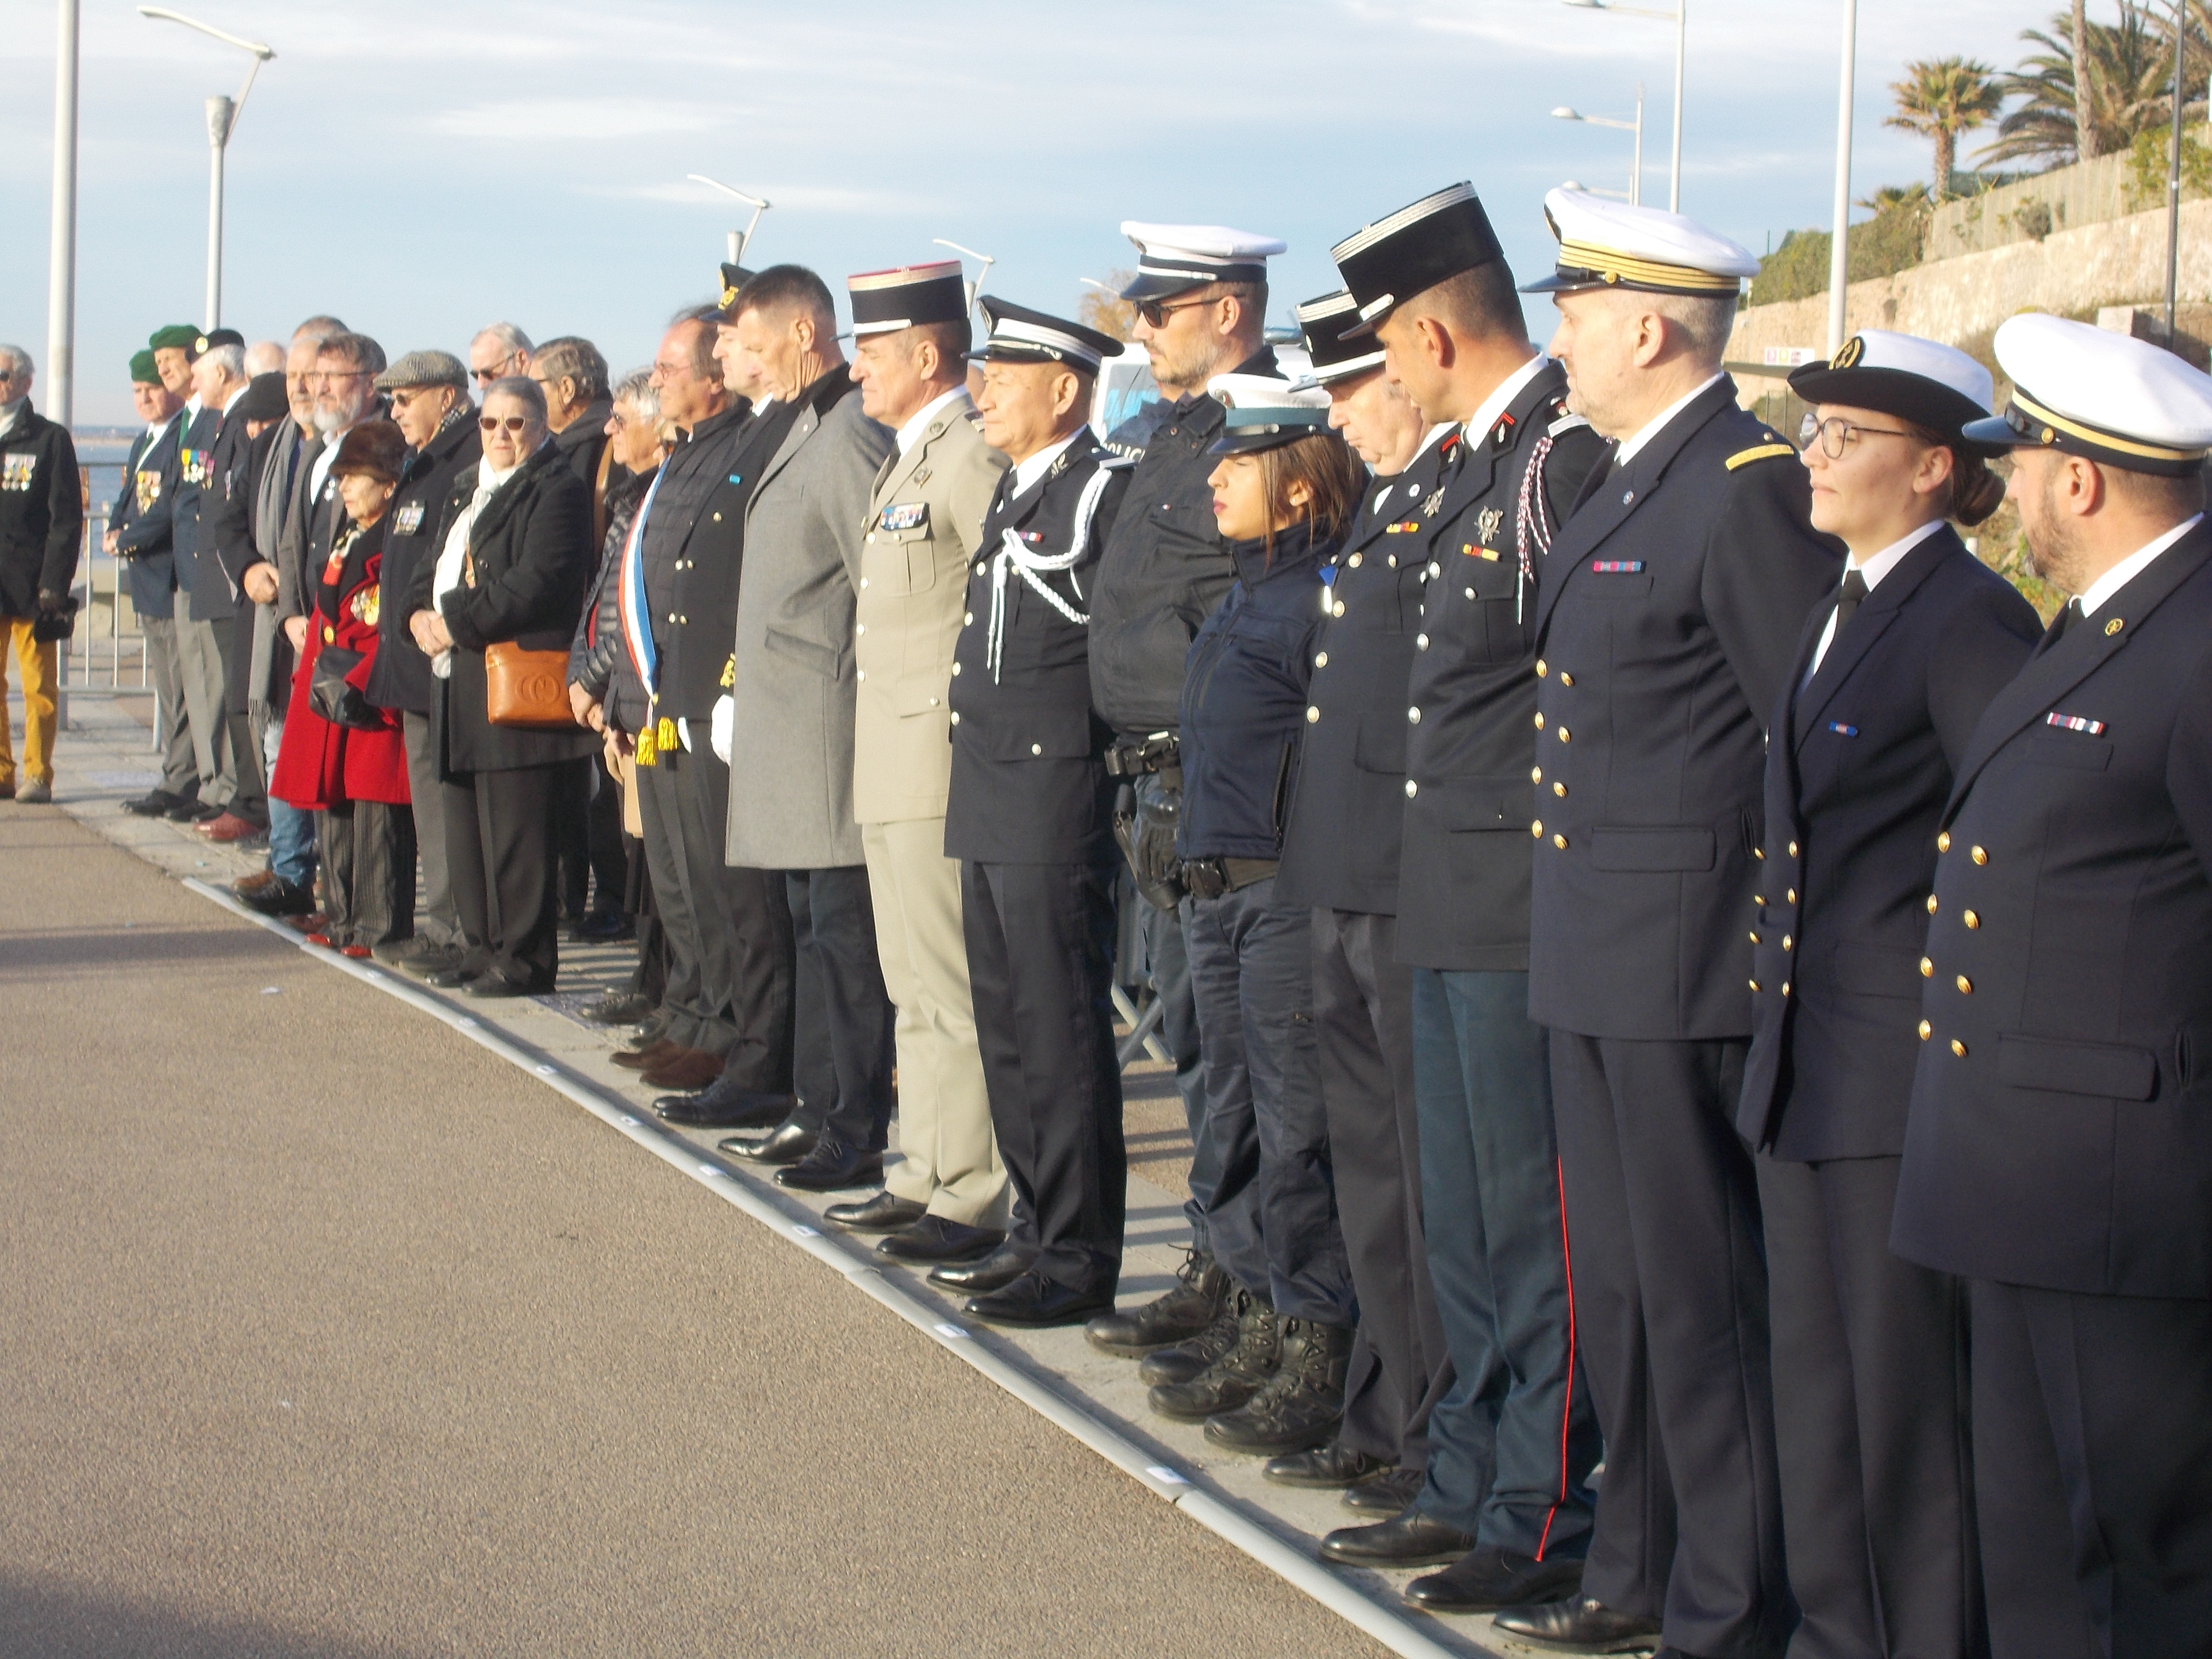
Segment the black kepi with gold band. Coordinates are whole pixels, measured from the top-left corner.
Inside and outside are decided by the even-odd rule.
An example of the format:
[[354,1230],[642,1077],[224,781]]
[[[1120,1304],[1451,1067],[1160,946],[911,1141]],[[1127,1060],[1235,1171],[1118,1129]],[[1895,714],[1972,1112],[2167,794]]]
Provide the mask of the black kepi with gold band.
[[1085,374],[1096,374],[1106,359],[1121,356],[1123,343],[1095,329],[993,296],[982,295],[975,301],[989,333],[981,346],[967,354],[969,362],[1058,362]]
[[1328,431],[1330,406],[1326,389],[1309,383],[1293,383],[1270,376],[1234,374],[1215,376],[1207,382],[1207,393],[1226,406],[1223,431],[1206,453],[1217,455],[1243,454],[1269,449]]
[[1471,183],[1462,181],[1436,191],[1367,226],[1332,246],[1330,254],[1358,307],[1359,324],[1370,331],[1397,306],[1455,276],[1503,258],[1502,249]]
[[1989,370],[1963,351],[1920,337],[1869,329],[1850,337],[1829,361],[1802,365],[1791,372],[1787,380],[1791,391],[1807,404],[1840,405],[1877,411],[1905,420],[1948,441],[1958,441],[1967,426],[1988,420],[1994,404],[1994,383]]
[[1608,288],[1700,297],[1738,294],[1742,281],[1758,275],[1759,261],[1742,246],[1680,215],[1640,205],[1607,201],[1583,191],[1554,188],[1546,198],[1545,218],[1559,242],[1554,273],[1523,285],[1522,292],[1540,293]]
[[2000,366],[2014,383],[2009,403],[2002,416],[1978,421],[1964,429],[1967,440],[1996,448],[2048,447],[2128,471],[2182,477],[2200,470],[2212,448],[2212,380],[2171,353],[2147,342],[2054,316],[2032,313],[2008,319],[1995,333],[1994,349]]
[[962,322],[968,314],[968,298],[959,261],[949,260],[859,274],[847,279],[855,338],[931,324]]
[[1341,289],[1297,305],[1293,312],[1311,362],[1310,380],[1323,387],[1358,378],[1383,367],[1385,354],[1360,316],[1357,302],[1349,290]]

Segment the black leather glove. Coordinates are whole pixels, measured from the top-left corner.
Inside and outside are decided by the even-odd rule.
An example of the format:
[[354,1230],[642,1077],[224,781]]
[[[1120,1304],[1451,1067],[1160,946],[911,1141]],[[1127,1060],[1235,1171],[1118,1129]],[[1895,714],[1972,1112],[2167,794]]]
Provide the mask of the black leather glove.
[[1114,823],[1115,836],[1129,863],[1139,893],[1160,910],[1175,911],[1186,890],[1182,878],[1182,862],[1174,845],[1180,805],[1180,791],[1167,788],[1154,776],[1122,787],[1117,797]]
[[32,620],[33,639],[41,642],[58,641],[69,638],[73,632],[78,605],[71,595],[42,588],[38,594],[34,616]]

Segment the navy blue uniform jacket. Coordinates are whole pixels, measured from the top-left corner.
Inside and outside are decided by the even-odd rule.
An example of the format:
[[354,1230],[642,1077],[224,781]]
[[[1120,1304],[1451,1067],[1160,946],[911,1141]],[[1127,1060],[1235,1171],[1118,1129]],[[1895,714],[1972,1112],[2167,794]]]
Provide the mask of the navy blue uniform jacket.
[[1962,1275],[2072,1292],[2186,1298],[2212,1297],[2212,530],[2200,523],[2087,618],[2045,644],[1988,707],[1968,743],[1942,824],[1921,1006],[1929,1035],[1919,1048],[1893,1224],[1893,1248],[1911,1261]]
[[1832,595],[1810,613],[1773,723],[1765,771],[1765,840],[1748,932],[1753,936],[1755,1030],[1737,1122],[1745,1139],[1795,1162],[1899,1154],[1915,1064],[1926,897],[1935,876],[1936,830],[1958,763],[1984,708],[2026,661],[2042,629],[2029,604],[1943,526],[1914,548],[1869,592],[1808,681],[1805,676],[1836,603]]
[[1805,616],[1840,576],[1842,547],[1809,529],[1809,486],[1793,448],[1736,405],[1734,385],[1724,377],[1695,398],[1622,468],[1599,471],[1552,548],[1538,602],[1538,696],[1531,753],[1538,805],[1529,827],[1534,849],[1529,1011],[1536,1022],[1589,1037],[1691,1042],[1749,1036],[1752,1026],[1747,916],[1761,825],[1765,724],[1786,682]]

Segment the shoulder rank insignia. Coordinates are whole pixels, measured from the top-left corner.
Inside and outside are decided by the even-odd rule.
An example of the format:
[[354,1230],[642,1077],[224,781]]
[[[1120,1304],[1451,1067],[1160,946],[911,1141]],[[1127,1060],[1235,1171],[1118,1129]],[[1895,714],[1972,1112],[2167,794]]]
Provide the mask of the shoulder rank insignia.
[[1502,510],[1495,508],[1484,508],[1477,515],[1477,532],[1479,539],[1486,548],[1490,546],[1502,524],[1504,516]]
[[928,504],[923,501],[890,505],[882,509],[878,527],[885,531],[907,531],[923,527],[927,522]]
[[1439,511],[1444,497],[1444,491],[1440,486],[1430,494],[1424,501],[1421,511],[1425,516],[1432,517]]
[[1727,459],[1725,465],[1727,470],[1733,471],[1747,465],[1768,459],[1796,455],[1797,452],[1790,444],[1777,441],[1753,446],[1736,453]]

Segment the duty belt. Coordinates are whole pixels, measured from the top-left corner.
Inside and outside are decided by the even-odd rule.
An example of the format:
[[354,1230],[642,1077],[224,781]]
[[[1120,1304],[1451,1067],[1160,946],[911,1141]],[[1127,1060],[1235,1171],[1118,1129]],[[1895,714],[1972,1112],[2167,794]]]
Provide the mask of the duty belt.
[[1158,773],[1180,773],[1179,741],[1174,732],[1160,732],[1137,744],[1116,743],[1107,750],[1103,759],[1109,775],[1123,778]]
[[1186,890],[1195,897],[1212,899],[1273,877],[1279,869],[1279,861],[1231,858],[1212,858],[1182,862],[1180,877]]

